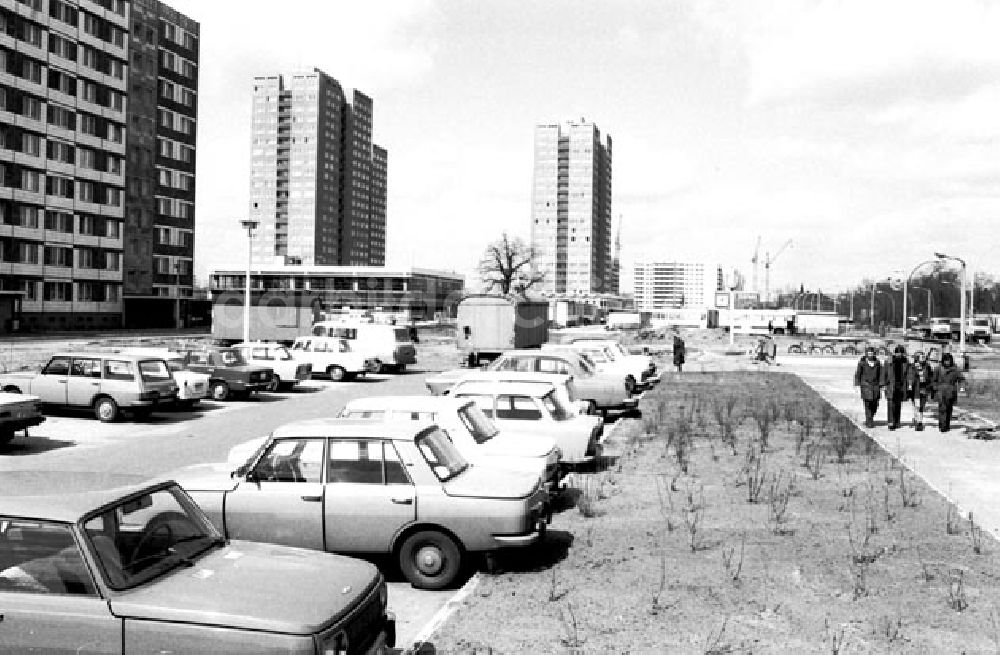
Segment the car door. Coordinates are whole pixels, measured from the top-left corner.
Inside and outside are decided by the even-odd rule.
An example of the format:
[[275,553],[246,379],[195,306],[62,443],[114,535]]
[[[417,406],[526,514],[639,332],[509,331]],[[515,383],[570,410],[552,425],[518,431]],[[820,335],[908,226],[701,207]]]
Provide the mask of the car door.
[[78,406],[89,406],[95,395],[100,392],[102,383],[101,376],[101,358],[74,357],[71,364],[67,385],[67,404]]
[[232,491],[227,494],[225,509],[226,530],[230,538],[241,539],[323,550],[323,469],[325,440],[321,438],[288,438],[273,441],[244,480]]
[[122,622],[111,614],[107,602],[100,597],[69,526],[42,521],[0,517],[0,644],[0,653],[37,653],[109,655],[122,653]]
[[67,400],[67,390],[71,358],[58,356],[52,358],[49,362],[33,380],[31,386],[31,393],[40,397],[44,403],[48,403],[60,405],[65,405]]
[[346,439],[333,438],[328,445],[328,458],[327,481],[325,492],[326,536],[327,549],[332,551],[362,553],[388,552],[394,536],[401,528],[415,520],[417,509],[416,491],[391,441],[375,439]]

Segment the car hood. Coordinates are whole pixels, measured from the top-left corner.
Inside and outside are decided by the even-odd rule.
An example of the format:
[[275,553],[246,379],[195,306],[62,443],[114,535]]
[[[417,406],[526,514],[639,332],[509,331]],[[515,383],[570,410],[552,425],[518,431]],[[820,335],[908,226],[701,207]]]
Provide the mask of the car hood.
[[166,479],[172,479],[182,486],[186,491],[215,491],[222,492],[235,490],[240,478],[232,478],[231,474],[239,464],[233,465],[229,463],[211,463],[189,466],[163,475]]
[[173,376],[177,382],[183,383],[183,381],[187,381],[190,383],[195,383],[200,382],[207,383],[211,376],[207,374],[188,370],[184,370],[180,371],[172,371]]
[[515,471],[484,466],[471,465],[454,479],[446,481],[443,485],[446,494],[459,497],[496,498],[506,499],[525,498],[534,493],[541,482],[537,473]]
[[553,439],[535,434],[521,433],[514,430],[503,429],[485,443],[480,446],[485,454],[503,456],[516,456],[546,458],[556,444]]
[[163,577],[139,588],[114,594],[110,600],[111,611],[118,617],[179,623],[234,627],[241,629],[304,635],[318,632],[342,615],[364,596],[378,577],[376,568],[367,562],[318,551],[233,540],[228,546],[215,550],[198,560],[193,567],[176,569]]

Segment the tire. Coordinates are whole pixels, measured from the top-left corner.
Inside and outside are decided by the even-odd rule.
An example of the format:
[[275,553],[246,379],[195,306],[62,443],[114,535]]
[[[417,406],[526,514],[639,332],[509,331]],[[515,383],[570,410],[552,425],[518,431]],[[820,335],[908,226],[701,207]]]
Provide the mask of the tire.
[[453,583],[461,569],[462,561],[462,554],[459,547],[452,538],[438,531],[429,530],[416,532],[407,537],[399,548],[398,559],[400,569],[404,576],[415,588],[422,589],[437,590],[445,588]]
[[400,363],[395,366],[395,373],[399,374],[403,374],[406,372],[407,366],[405,363]]
[[372,373],[383,373],[386,369],[380,360],[374,359],[370,361],[370,366],[367,367],[367,372]]
[[21,394],[22,393],[21,389],[15,386],[10,386],[3,388],[2,392],[3,391],[9,393]]
[[276,374],[272,374],[271,380],[268,385],[267,391],[271,392],[275,392],[279,390],[282,383],[280,377]]
[[347,372],[343,367],[336,365],[332,365],[327,368],[326,372],[329,378],[333,381],[343,381],[347,376]]
[[626,375],[625,382],[626,391],[629,398],[635,393],[636,383],[634,376],[630,375]]
[[0,448],[2,448],[9,444],[15,437],[15,432],[12,430],[2,430],[0,433]]
[[230,396],[230,389],[228,384],[222,381],[216,381],[211,383],[209,388],[211,399],[218,401],[226,401]]
[[96,400],[94,404],[94,409],[95,417],[100,421],[106,423],[114,422],[119,417],[119,409],[117,404],[112,398],[104,396]]

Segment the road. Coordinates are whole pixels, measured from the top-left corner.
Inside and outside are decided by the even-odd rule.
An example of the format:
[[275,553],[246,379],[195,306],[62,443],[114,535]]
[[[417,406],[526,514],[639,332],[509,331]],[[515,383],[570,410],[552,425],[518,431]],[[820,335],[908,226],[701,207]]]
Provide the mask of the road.
[[[46,422],[30,431],[30,438],[17,437],[8,449],[0,455],[0,471],[19,469],[109,471],[153,476],[195,463],[223,461],[232,446],[266,435],[277,426],[296,420],[336,415],[349,400],[370,395],[425,394],[424,373],[414,371],[400,376],[375,375],[358,381],[337,383],[320,380],[309,381],[295,391],[261,395],[251,400],[221,403],[203,400],[202,407],[191,412],[158,413],[142,423],[126,420],[112,424],[101,424],[88,413],[63,413],[48,417]],[[451,591],[434,592],[415,590],[406,582],[390,581],[389,604],[397,616],[398,645],[408,645],[455,592]]]

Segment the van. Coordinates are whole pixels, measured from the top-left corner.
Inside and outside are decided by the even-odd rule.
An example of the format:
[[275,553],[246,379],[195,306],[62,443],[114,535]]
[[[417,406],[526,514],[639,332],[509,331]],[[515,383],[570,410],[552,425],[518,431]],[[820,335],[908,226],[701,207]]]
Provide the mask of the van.
[[366,359],[377,360],[380,372],[391,370],[398,373],[404,372],[407,365],[416,364],[415,347],[407,327],[349,320],[347,321],[322,321],[314,324],[312,330],[313,336],[322,336],[335,337],[348,340],[353,350],[362,353]]

